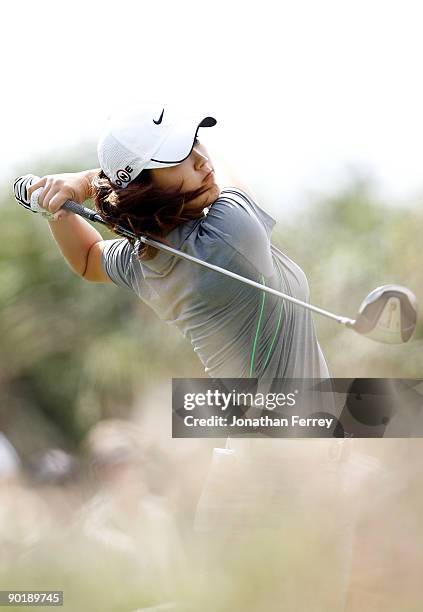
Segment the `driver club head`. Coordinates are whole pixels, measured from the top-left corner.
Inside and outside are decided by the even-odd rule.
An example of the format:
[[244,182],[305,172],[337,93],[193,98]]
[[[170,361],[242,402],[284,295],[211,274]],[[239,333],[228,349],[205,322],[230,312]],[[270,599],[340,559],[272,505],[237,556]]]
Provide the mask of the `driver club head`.
[[407,342],[413,334],[417,323],[417,301],[415,295],[407,288],[397,285],[384,285],[373,290],[363,301],[359,309],[356,320],[350,326],[357,332],[379,342],[390,344],[398,344]]

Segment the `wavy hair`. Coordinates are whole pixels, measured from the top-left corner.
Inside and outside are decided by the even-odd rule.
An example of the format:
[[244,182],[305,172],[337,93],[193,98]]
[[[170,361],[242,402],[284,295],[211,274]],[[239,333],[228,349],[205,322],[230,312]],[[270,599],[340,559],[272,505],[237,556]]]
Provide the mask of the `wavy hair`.
[[[120,225],[129,229],[137,235],[141,234],[168,244],[165,237],[172,229],[185,222],[204,216],[203,208],[197,204],[191,203],[194,199],[207,192],[208,187],[201,187],[196,190],[182,193],[182,182],[179,187],[165,190],[156,187],[153,183],[150,170],[145,169],[124,189],[115,187],[102,170],[92,179],[92,196],[96,211],[101,215],[109,229],[117,233],[116,226]],[[137,257],[141,260],[149,260],[154,258],[158,251],[155,247],[139,242]],[[128,237],[128,241],[135,247],[136,239]]]

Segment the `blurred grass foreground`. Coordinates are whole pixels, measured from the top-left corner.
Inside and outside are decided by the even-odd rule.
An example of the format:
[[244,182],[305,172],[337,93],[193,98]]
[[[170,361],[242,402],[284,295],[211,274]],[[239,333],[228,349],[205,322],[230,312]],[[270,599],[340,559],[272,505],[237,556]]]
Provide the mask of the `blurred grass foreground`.
[[[421,574],[423,568],[422,483],[423,454],[421,440],[349,440],[349,456],[340,473],[312,473],[313,458],[321,451],[312,441],[298,441],[295,463],[288,453],[282,466],[287,487],[274,516],[271,511],[272,497],[257,500],[264,518],[256,528],[244,529],[245,515],[232,514],[224,530],[193,531],[194,514],[205,477],[209,478],[212,447],[224,445],[222,440],[171,440],[170,387],[171,377],[203,377],[203,368],[178,332],[166,326],[128,291],[85,282],[72,273],[63,260],[42,217],[28,213],[14,203],[10,185],[2,185],[0,196],[4,232],[0,252],[0,590],[64,590],[65,610],[77,612],[129,612],[141,609],[211,611],[305,611],[372,610],[415,611],[423,609]],[[272,241],[305,270],[311,289],[311,302],[352,317],[365,294],[380,284],[396,283],[408,286],[423,304],[421,270],[422,202],[398,209],[377,201],[369,184],[358,179],[338,194],[314,199],[307,210],[285,216],[282,209]],[[378,345],[316,317],[317,333],[333,376],[419,378],[423,370],[422,321],[411,344],[399,347]],[[231,508],[231,495],[249,475],[236,472],[228,483],[227,509]],[[76,168],[69,162],[37,169],[39,175]],[[112,237],[104,228],[98,228],[105,238]]]

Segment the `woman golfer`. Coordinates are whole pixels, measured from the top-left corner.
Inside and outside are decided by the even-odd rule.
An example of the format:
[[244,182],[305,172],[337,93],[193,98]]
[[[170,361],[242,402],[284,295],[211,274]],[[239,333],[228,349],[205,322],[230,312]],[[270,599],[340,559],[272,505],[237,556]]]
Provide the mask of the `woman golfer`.
[[88,281],[113,283],[133,291],[165,321],[176,326],[189,341],[210,377],[326,378],[328,370],[317,340],[310,312],[278,298],[133,240],[124,238],[105,240],[85,219],[60,208],[68,198],[81,203],[87,198],[93,198],[97,210],[112,229],[117,224],[125,225],[136,233],[161,240],[185,252],[303,300],[309,300],[309,290],[304,271],[271,243],[271,234],[275,221],[245,188],[221,185],[215,174],[213,162],[201,139],[200,128],[215,126],[216,120],[210,116],[181,115],[169,106],[148,106],[117,115],[110,120],[98,143],[99,170],[44,177],[30,187],[29,193],[40,187],[39,205],[56,215],[50,226],[59,247],[73,270]]
[[[215,174],[213,161],[202,141],[201,129],[213,127],[217,120],[207,115],[181,114],[171,107],[149,105],[114,116],[109,121],[98,143],[99,169],[43,177],[30,187],[29,194],[41,187],[39,204],[55,216],[49,226],[63,255],[73,270],[88,281],[111,283],[132,291],[167,323],[175,325],[190,342],[209,376],[220,378],[328,378],[329,372],[317,340],[311,313],[305,309],[245,284],[148,246],[135,239],[120,238],[106,240],[83,218],[61,208],[67,198],[80,203],[91,197],[97,210],[112,230],[117,225],[127,226],[134,232],[162,241],[179,250],[305,301],[309,299],[308,283],[301,268],[270,242],[275,221],[247,189],[233,184],[223,186]],[[247,522],[256,501],[262,499],[267,522],[271,513],[281,516],[288,499],[308,499],[318,490],[338,491],[333,465],[340,457],[332,452],[337,440],[257,440],[233,439],[231,448],[215,450],[211,469],[198,506],[195,528],[200,531]],[[342,514],[342,550],[348,554],[347,517]],[[231,470],[236,483],[222,498],[221,479],[230,479]],[[332,505],[328,530],[333,530],[341,509]],[[333,504],[337,495],[328,494]],[[331,592],[335,585],[332,570]],[[240,478],[239,465],[245,466]]]

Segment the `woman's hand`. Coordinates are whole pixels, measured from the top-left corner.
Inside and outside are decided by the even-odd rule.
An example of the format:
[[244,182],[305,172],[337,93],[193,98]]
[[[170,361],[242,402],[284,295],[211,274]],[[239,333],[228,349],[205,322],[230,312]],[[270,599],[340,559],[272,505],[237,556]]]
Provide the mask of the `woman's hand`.
[[33,192],[39,188],[43,188],[39,195],[38,204],[47,211],[54,215],[51,220],[60,220],[74,213],[61,208],[67,200],[71,200],[81,204],[88,198],[91,197],[91,178],[98,170],[89,170],[75,173],[66,173],[47,175],[39,179],[28,188],[28,196],[30,197]]

